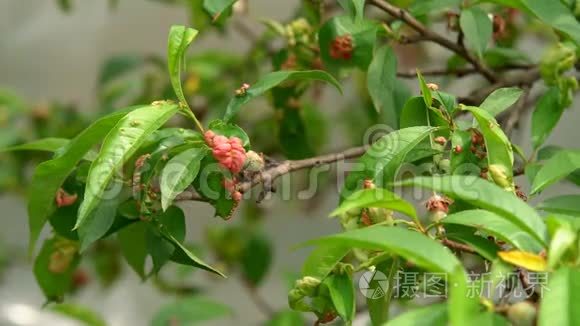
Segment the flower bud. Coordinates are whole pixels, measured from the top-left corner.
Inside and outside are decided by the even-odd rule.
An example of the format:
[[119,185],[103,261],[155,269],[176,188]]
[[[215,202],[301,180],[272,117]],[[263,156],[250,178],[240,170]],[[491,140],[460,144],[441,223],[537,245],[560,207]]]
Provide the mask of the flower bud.
[[440,145],[445,145],[447,141],[447,139],[446,138],[442,136],[439,136],[434,138],[434,142]]
[[263,157],[259,154],[253,151],[248,151],[246,154],[246,158],[244,164],[244,169],[249,171],[252,172],[258,172],[260,171],[264,168],[265,164]]
[[55,200],[56,202],[57,207],[64,207],[73,205],[76,201],[79,195],[75,194],[71,195],[67,193],[61,188],[57,191],[57,192]]
[[512,179],[507,176],[506,168],[504,166],[496,164],[490,164],[488,168],[489,175],[494,182],[494,183],[503,188],[510,191],[514,190]]
[[426,85],[428,89],[430,89],[432,91],[438,91],[439,87],[437,84],[433,83],[427,83]]

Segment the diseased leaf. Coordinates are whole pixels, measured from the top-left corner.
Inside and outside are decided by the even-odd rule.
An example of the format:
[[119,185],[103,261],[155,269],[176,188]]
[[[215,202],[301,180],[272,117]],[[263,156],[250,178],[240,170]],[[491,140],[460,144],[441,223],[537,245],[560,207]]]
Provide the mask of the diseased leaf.
[[0,153],[4,152],[17,151],[43,151],[54,152],[61,148],[69,143],[69,139],[61,138],[50,137],[47,138],[36,140],[28,143],[16,145],[4,148],[0,148]]
[[322,280],[333,270],[337,263],[341,261],[351,249],[349,246],[345,246],[333,244],[322,244],[311,252],[304,264],[302,270],[302,276],[310,276]]
[[492,22],[487,13],[477,7],[470,7],[470,8],[462,10],[459,21],[461,29],[465,36],[465,40],[469,49],[475,52],[478,57],[482,57],[492,36],[493,30]]
[[341,202],[361,187],[365,179],[371,179],[379,187],[385,187],[394,180],[399,168],[404,161],[406,155],[432,132],[435,128],[422,126],[407,128],[392,132],[383,136],[373,144],[352,168],[345,181],[344,187],[341,192]]
[[194,180],[199,172],[201,160],[208,154],[208,148],[192,148],[184,151],[172,158],[166,165],[162,171],[160,181],[161,197],[162,209],[165,210],[171,205],[176,196],[185,190]]
[[328,288],[332,302],[338,314],[345,322],[349,323],[353,321],[356,306],[355,301],[355,295],[353,282],[350,276],[346,274],[333,274],[325,280],[323,284]]
[[504,261],[516,266],[525,268],[526,270],[541,272],[546,271],[547,267],[547,263],[545,258],[539,255],[534,254],[522,251],[513,250],[511,251],[502,251],[498,252],[498,256]]
[[104,117],[97,120],[79,134],[67,145],[59,150],[59,155],[53,159],[39,164],[35,170],[31,180],[28,192],[28,209],[30,237],[29,242],[29,252],[32,253],[37,239],[50,214],[54,211],[56,193],[61,186],[80,160],[89,152],[94,145],[101,141],[109,131],[123,117],[134,108],[130,108],[125,110],[121,110]]
[[396,108],[394,96],[394,90],[396,86],[397,59],[393,51],[389,46],[386,45],[379,48],[375,53],[373,59],[368,68],[367,79],[367,85],[368,91],[377,112],[384,112],[386,117],[386,122],[391,124],[397,121]]
[[46,297],[50,301],[62,302],[64,294],[70,290],[72,285],[72,276],[80,260],[77,250],[76,243],[59,237],[53,237],[45,241],[39,253],[34,262],[33,271],[37,282]]
[[580,301],[580,269],[569,267],[564,267],[550,274],[549,273],[547,288],[543,293],[543,297],[540,304],[538,319],[538,326],[555,326],[576,325],[580,324],[580,309],[577,308]]
[[181,71],[183,70],[184,60],[184,55],[188,47],[198,34],[197,30],[183,26],[175,25],[171,27],[168,38],[167,58],[168,62],[168,68],[171,82],[174,92],[179,100],[184,106],[188,107],[188,104],[183,92],[181,85]]
[[287,81],[313,80],[324,81],[334,86],[338,90],[342,92],[339,82],[331,75],[323,71],[318,70],[302,71],[277,71],[269,73],[263,76],[259,81],[252,85],[246,90],[245,94],[232,98],[227,107],[225,115],[223,120],[226,122],[230,121],[238,112],[241,108],[241,107],[257,97]]
[[477,176],[456,176],[419,177],[412,179],[406,180],[396,183],[395,186],[415,186],[435,190],[453,198],[459,199],[471,205],[491,211],[504,217],[536,239],[542,246],[546,247],[546,227],[542,219],[535,210],[511,192],[507,192],[490,182],[482,179]]
[[173,303],[167,304],[165,305],[156,313],[151,322],[151,326],[165,326],[173,324],[184,325],[191,325],[200,323],[206,321],[223,318],[232,315],[232,311],[230,307],[210,300],[205,298],[195,296],[197,297],[190,297],[182,298]]
[[[77,222],[75,228],[81,226],[103,198],[118,195],[114,193],[122,181],[119,175],[123,166],[144,142],[148,136],[160,127],[179,110],[177,105],[163,102],[137,108],[122,118],[106,136],[98,156],[91,165],[87,179],[85,194],[79,210]],[[113,186],[112,190],[106,191],[109,186]]]
[[559,152],[546,161],[546,162],[539,170],[534,178],[532,186],[531,194],[538,193],[548,186],[553,184],[559,181],[578,169],[580,168],[580,151],[564,150]]
[[556,87],[552,87],[538,100],[536,107],[532,115],[532,124],[531,128],[532,134],[532,143],[535,150],[543,144],[559,121],[564,109],[560,99],[560,90]]
[[526,232],[522,230],[505,217],[486,210],[475,209],[477,210],[467,210],[448,215],[441,221],[445,225],[449,224],[469,226],[499,238],[507,242],[515,247],[524,251],[535,252],[539,252],[545,247],[539,241]]
[[518,101],[521,96],[523,92],[520,88],[514,87],[508,88],[500,88],[491,93],[478,108],[485,111],[489,113],[489,115],[494,117],[501,113],[512,106]]
[[443,272],[452,273],[460,264],[456,257],[452,254],[443,246],[439,243],[419,233],[396,227],[386,227],[378,225],[360,229],[358,229],[307,241],[305,245],[315,245],[319,244],[327,246],[334,245],[347,246],[353,248],[371,249],[388,251],[400,256],[427,270],[435,272]]
[[363,189],[354,193],[343,201],[340,206],[331,213],[330,216],[339,216],[354,208],[373,207],[385,208],[403,213],[415,219],[417,218],[416,211],[412,205],[397,195],[388,190],[380,188],[374,188],[372,189]]

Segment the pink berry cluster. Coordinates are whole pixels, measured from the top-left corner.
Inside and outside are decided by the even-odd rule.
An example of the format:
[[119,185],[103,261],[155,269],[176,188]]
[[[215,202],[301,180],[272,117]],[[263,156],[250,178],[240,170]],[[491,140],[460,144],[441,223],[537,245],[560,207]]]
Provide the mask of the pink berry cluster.
[[243,168],[246,157],[246,152],[243,147],[241,139],[234,136],[228,138],[222,135],[217,135],[212,131],[210,130],[205,132],[204,137],[207,144],[211,147],[214,158],[225,168],[235,174],[239,173]]

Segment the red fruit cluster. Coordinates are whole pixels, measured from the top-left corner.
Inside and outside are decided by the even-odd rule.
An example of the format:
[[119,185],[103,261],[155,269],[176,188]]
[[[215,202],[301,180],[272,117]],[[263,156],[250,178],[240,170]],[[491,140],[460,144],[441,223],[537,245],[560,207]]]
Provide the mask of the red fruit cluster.
[[240,172],[243,168],[246,157],[246,153],[241,140],[234,136],[228,138],[222,135],[216,135],[212,130],[205,132],[204,136],[206,143],[211,147],[214,158],[225,168],[235,174]]
[[67,193],[61,188],[58,189],[55,200],[57,205],[57,207],[64,207],[73,205],[76,201],[78,197],[77,194],[75,194],[71,195]]
[[342,36],[338,36],[332,41],[330,49],[330,56],[334,59],[338,60],[342,59],[343,60],[347,60],[351,59],[354,47],[351,35],[347,34]]
[[428,211],[431,212],[441,212],[448,213],[449,209],[449,207],[453,202],[453,200],[447,197],[436,194],[435,194],[427,201],[425,205]]

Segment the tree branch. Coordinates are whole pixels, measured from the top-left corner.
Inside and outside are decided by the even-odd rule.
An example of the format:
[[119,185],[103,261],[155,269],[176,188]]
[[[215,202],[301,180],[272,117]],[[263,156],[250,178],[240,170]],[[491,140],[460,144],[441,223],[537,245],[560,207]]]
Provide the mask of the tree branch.
[[[268,167],[262,171],[252,176],[250,180],[247,180],[240,183],[237,188],[240,192],[245,193],[255,186],[261,184],[267,189],[272,189],[272,183],[279,177],[295,171],[333,163],[339,161],[358,157],[364,154],[367,148],[366,146],[361,146],[348,149],[341,152],[323,155],[301,160],[288,160],[280,162],[274,162]],[[175,201],[207,201],[194,191],[185,191],[176,197]]]
[[491,83],[495,83],[498,79],[494,71],[490,69],[474,55],[468,52],[465,48],[458,44],[429,29],[403,9],[395,6],[383,0],[370,0],[369,3],[370,4],[401,20],[418,33],[425,40],[431,41],[440,45],[450,50],[460,56],[464,58],[473,65],[475,69]]
[[[424,76],[448,76],[452,75],[458,77],[462,77],[474,74],[478,74],[479,72],[476,68],[470,67],[465,68],[449,69],[441,69],[421,70],[421,74]],[[512,65],[507,65],[497,68],[498,71],[523,70],[527,70],[533,68],[533,65],[521,64],[514,64]],[[416,70],[412,70],[408,71],[401,71],[397,73],[397,76],[401,78],[417,78],[417,74]]]

